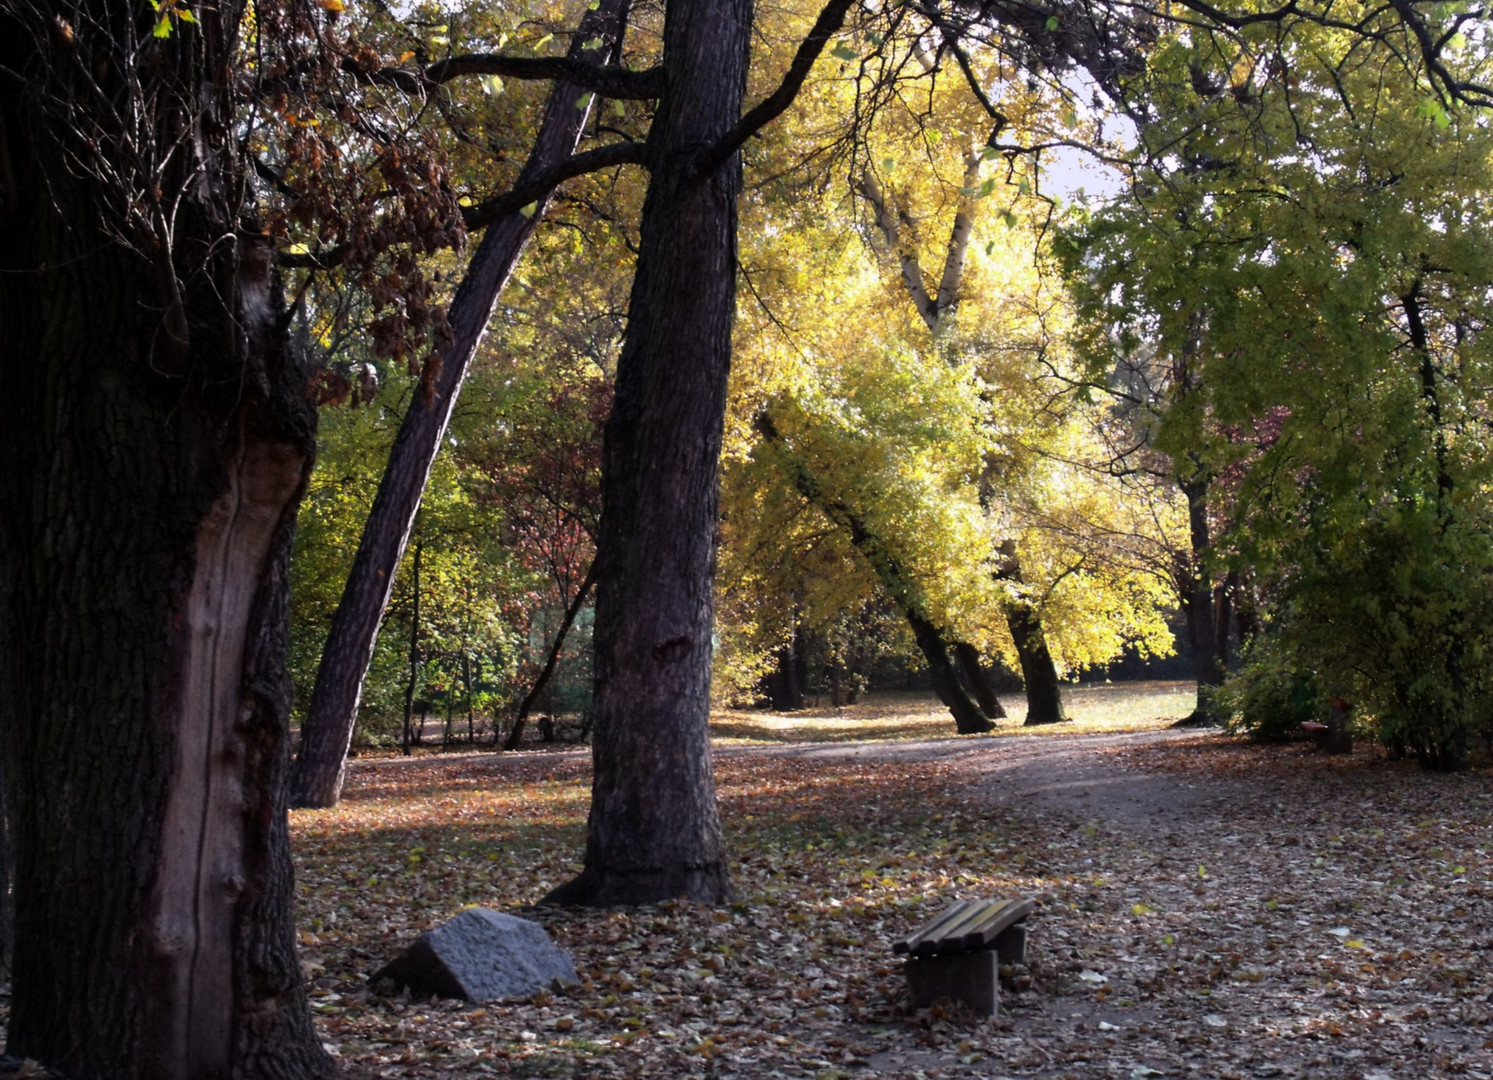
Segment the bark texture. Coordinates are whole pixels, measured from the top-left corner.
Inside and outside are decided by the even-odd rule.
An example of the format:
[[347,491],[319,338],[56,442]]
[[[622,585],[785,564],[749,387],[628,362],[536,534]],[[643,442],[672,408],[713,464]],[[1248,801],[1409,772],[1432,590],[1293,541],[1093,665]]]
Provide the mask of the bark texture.
[[[332,1075],[307,1009],[292,925],[293,886],[284,798],[288,766],[287,557],[315,440],[304,372],[288,354],[269,250],[242,214],[242,162],[235,157],[230,89],[212,81],[230,68],[240,7],[212,6],[152,45],[150,11],[101,2],[89,9],[13,7],[0,16],[0,68],[27,74],[26,86],[0,81],[7,178],[0,242],[0,456],[0,754],[5,758],[15,861],[16,942],[7,1051],[76,1078],[318,1078]],[[91,58],[86,77],[107,85],[110,105],[151,102],[154,112],[81,112],[72,50]],[[152,199],[172,203],[169,244],[149,242]],[[155,156],[157,188],[137,188],[139,161]],[[109,156],[127,129],[136,157]],[[98,125],[93,143],[75,137],[85,121]]]
[[606,426],[595,631],[594,773],[584,868],[579,877],[550,894],[551,902],[598,905],[646,903],[679,896],[714,904],[730,897],[708,742],[718,461],[722,436],[735,297],[737,198],[742,180],[737,156],[701,170],[701,154],[728,136],[741,114],[752,13],[751,0],[670,0],[666,14],[663,61],[665,86],[647,141],[651,179],[643,211],[637,265],[612,414]]
[[[1062,702],[1060,682],[1055,665],[1047,645],[1039,614],[1029,603],[1015,601],[1006,605],[1005,615],[1022,671],[1028,705],[1024,726],[1033,726],[1063,722],[1068,719]],[[1020,583],[1024,581],[1015,540],[1006,540],[1000,546],[1000,578]]]
[[966,642],[954,642],[951,648],[982,712],[992,720],[1005,718],[1007,715],[994,690],[990,683],[978,651],[974,646]]
[[4,756],[0,753],[0,979],[9,979],[11,970],[14,944],[13,868],[8,811],[2,807],[6,785],[4,778]]
[[[395,579],[432,465],[444,438],[457,399],[499,297],[548,203],[547,194],[527,214],[514,210],[490,224],[460,284],[448,315],[454,335],[428,396],[416,395],[400,426],[325,646],[302,734],[292,785],[293,807],[330,807],[338,801],[364,680]],[[586,94],[575,84],[560,82],[551,90],[535,145],[516,185],[520,187],[553,169],[574,151],[592,106],[576,104]],[[620,39],[631,0],[603,0],[583,18],[568,55],[575,62],[604,59],[605,52],[585,45],[599,39],[614,46]]]

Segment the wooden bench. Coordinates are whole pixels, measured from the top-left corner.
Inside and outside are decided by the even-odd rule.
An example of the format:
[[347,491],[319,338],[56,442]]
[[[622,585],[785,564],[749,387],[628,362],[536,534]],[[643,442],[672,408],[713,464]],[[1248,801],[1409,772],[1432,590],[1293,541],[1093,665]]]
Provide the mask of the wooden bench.
[[1023,923],[1035,906],[1032,899],[987,899],[971,901],[957,901],[911,935],[893,943],[893,953],[905,955],[910,999],[914,1008],[926,1007],[939,998],[949,998],[964,1004],[983,1016],[996,1016],[999,1006],[999,965],[1025,963],[1026,928]]

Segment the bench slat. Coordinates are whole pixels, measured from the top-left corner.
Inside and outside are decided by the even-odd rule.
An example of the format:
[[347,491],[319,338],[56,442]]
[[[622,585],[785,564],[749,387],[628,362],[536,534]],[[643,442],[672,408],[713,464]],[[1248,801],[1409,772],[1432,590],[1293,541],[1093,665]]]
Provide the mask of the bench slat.
[[969,901],[956,900],[931,922],[908,937],[893,944],[893,954],[910,953],[921,941],[938,934],[948,926],[952,924],[953,920],[969,906]]
[[1006,900],[990,908],[978,922],[966,928],[960,943],[961,950],[970,950],[987,946],[1004,930],[1026,918],[1034,908],[1034,902],[1031,898]]
[[916,957],[973,950],[987,946],[1004,930],[1027,917],[1034,908],[1034,900],[1022,899],[971,901],[956,901],[914,934],[894,943],[892,952]]
[[957,916],[943,925],[936,934],[922,934],[911,950],[911,955],[917,957],[929,955],[950,950],[949,945],[962,939],[963,934],[981,920],[985,907],[984,903],[970,902]]

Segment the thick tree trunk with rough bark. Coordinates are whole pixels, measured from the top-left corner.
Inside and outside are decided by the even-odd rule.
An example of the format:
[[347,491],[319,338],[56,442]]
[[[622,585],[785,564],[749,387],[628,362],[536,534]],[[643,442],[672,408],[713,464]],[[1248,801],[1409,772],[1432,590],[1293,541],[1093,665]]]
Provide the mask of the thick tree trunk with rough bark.
[[[1028,603],[1013,601],[1006,604],[1004,613],[1021,668],[1028,708],[1024,726],[1034,726],[1063,722],[1068,719],[1062,702],[1060,680],[1045,638],[1040,616]],[[1000,562],[999,578],[1019,583],[1024,581],[1015,540],[1005,540],[999,546]]]
[[[382,619],[433,462],[441,445],[462,386],[498,299],[549,201],[545,197],[526,214],[515,210],[489,225],[448,312],[454,337],[428,395],[415,395],[396,438],[325,646],[303,729],[292,786],[293,807],[330,807],[338,801],[364,680]],[[547,172],[573,152],[590,112],[590,96],[572,84],[561,82],[551,90],[537,139],[517,183],[521,185]],[[586,46],[598,39],[611,45],[620,40],[631,0],[602,0],[583,18],[569,51],[571,60],[600,60],[609,51]]]
[[737,199],[742,179],[737,155],[701,172],[696,157],[731,131],[741,113],[753,12],[750,0],[669,0],[664,36],[665,87],[649,134],[648,159],[652,174],[643,212],[639,252],[613,411],[605,429],[602,511],[595,629],[594,772],[584,871],[549,896],[554,902],[597,905],[648,903],[678,896],[715,904],[730,896],[708,741],[718,460],[722,436],[735,294]]
[[[305,372],[288,356],[269,250],[241,218],[230,91],[210,81],[231,68],[238,6],[196,7],[198,24],[175,21],[172,36],[149,47],[150,11],[101,2],[62,32],[47,14],[13,7],[0,17],[0,67],[29,74],[26,87],[0,81],[7,163],[0,242],[0,624],[0,756],[5,757],[15,861],[16,944],[6,1052],[80,1079],[325,1078],[334,1071],[309,1018],[292,925],[293,884],[284,796],[288,766],[287,555],[314,443]],[[139,157],[115,160],[114,183],[86,164],[117,144],[74,139],[55,119],[79,88],[65,81],[78,50],[116,103],[157,109],[163,128],[134,128],[136,155],[165,154],[157,191],[133,187]],[[169,247],[152,248],[122,215],[160,196],[175,201]],[[91,113],[105,132],[113,118]]]
[[983,665],[978,650],[972,645],[963,641],[953,643],[952,650],[982,712],[992,720],[1005,718],[1007,715],[991,685]]

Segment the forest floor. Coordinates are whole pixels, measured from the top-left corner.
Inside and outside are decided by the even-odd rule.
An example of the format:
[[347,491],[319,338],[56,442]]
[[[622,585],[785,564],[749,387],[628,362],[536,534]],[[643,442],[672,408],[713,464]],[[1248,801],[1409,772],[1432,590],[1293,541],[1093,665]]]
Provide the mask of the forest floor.
[[[716,909],[678,902],[638,910],[576,911],[526,907],[578,870],[589,786],[588,753],[463,754],[354,761],[340,807],[293,814],[304,959],[323,1036],[351,1078],[480,1076],[794,1078],[1310,1078],[1406,1080],[1493,1076],[1493,772],[1434,777],[1365,747],[1348,758],[1326,758],[1305,744],[1259,747],[1218,734],[1166,730],[1192,703],[1175,683],[1074,692],[1076,723],[1030,735],[1010,720],[992,737],[931,737],[951,726],[930,703],[901,698],[789,716],[736,712],[717,717],[716,775],[738,901]],[[566,993],[482,1007],[370,994],[365,977],[411,939],[471,903],[538,919],[574,958],[583,982]],[[958,897],[1032,896],[1028,984],[1004,991],[1001,1016],[983,1021],[956,1008],[910,1009],[891,944]]]

